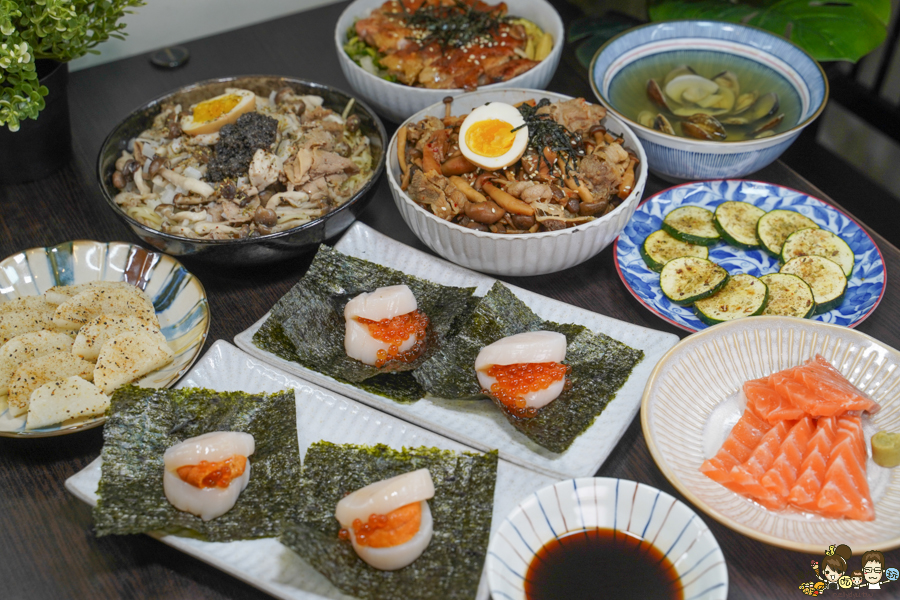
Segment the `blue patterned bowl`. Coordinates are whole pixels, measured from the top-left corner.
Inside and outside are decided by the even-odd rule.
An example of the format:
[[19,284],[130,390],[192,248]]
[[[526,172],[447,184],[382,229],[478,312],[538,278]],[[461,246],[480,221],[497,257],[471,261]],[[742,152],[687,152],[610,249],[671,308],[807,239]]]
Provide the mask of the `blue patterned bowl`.
[[[727,598],[728,576],[725,558],[712,532],[691,508],[670,495],[650,486],[632,481],[610,478],[580,478],[560,482],[542,489],[522,500],[499,527],[489,543],[486,566],[491,597],[497,600],[525,600],[524,582],[531,562],[544,545],[571,535],[592,535],[592,530],[614,530],[621,541],[626,535],[653,546],[672,563],[683,597],[693,600],[723,600]],[[611,596],[615,595],[609,587],[624,585],[611,575],[616,571],[616,564],[598,565],[597,587]]]
[[[630,126],[641,140],[647,155],[650,169],[665,178],[685,180],[735,178],[757,171],[775,160],[822,111],[828,96],[828,81],[818,63],[804,51],[783,38],[757,28],[722,22],[685,20],[650,24],[629,30],[612,39],[598,50],[589,69],[592,89],[600,102]],[[625,81],[621,74],[638,61],[671,54],[687,64],[695,52],[707,56],[721,54],[739,58],[748,68],[772,72],[780,76],[795,90],[800,101],[800,115],[796,125],[789,130],[766,138],[731,142],[703,141],[665,134],[639,124],[611,103],[611,90]]]
[[[20,252],[0,261],[0,303],[27,296],[39,295],[53,286],[79,284],[94,281],[126,281],[143,289],[152,299],[162,331],[175,353],[173,361],[136,382],[139,386],[157,388],[170,387],[192,366],[204,345],[210,325],[209,307],[204,287],[180,262],[169,256],[128,243],[79,240],[52,247],[34,248]],[[5,405],[0,405],[0,437],[41,437],[61,435],[98,426],[105,422],[105,416],[72,419],[61,424],[30,430],[24,429],[24,418],[11,417]]]

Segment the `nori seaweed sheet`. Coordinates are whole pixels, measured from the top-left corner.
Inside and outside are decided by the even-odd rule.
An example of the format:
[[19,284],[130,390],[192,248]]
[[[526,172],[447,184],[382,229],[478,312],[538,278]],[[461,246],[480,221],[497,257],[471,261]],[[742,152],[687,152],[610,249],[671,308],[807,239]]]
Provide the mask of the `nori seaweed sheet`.
[[[368,261],[345,255],[323,244],[306,274],[272,309],[272,317],[281,324],[284,334],[292,343],[301,364],[310,365],[317,371],[345,381],[360,382],[386,372],[409,371],[421,364],[440,348],[446,336],[453,328],[458,316],[465,311],[476,288],[460,288],[445,286],[409,275]],[[416,297],[419,310],[424,311],[429,319],[428,338],[425,352],[416,360],[409,363],[393,362],[380,369],[348,357],[344,349],[345,322],[343,311],[346,304],[357,295],[381,287],[406,284]]]
[[[460,453],[432,448],[415,448],[396,451],[384,445],[370,447],[319,442],[310,446],[304,460],[302,487],[306,490],[294,521],[286,526],[281,542],[293,550],[328,578],[339,590],[366,600],[411,599],[469,600],[476,595],[487,550],[492,516],[498,457],[496,451],[484,454],[466,452]],[[435,487],[435,497],[428,501],[434,520],[434,536],[423,554],[409,566],[395,571],[381,571],[370,566],[357,556],[349,541],[339,539],[340,524],[333,516],[337,502],[347,494],[372,483],[421,468],[429,468]]]
[[563,333],[567,339],[566,364],[570,366],[569,378],[572,383],[557,399],[538,410],[533,418],[519,418],[495,402],[512,425],[540,446],[557,453],[564,452],[578,436],[585,431],[602,412],[628,378],[635,365],[643,359],[643,353],[603,334],[595,333],[580,325],[562,325],[540,319],[506,287],[497,282],[478,305],[461,331],[412,375],[430,395],[448,399],[483,398],[473,367],[478,352],[485,346],[507,336],[530,331],[545,330]]
[[[299,502],[301,467],[296,426],[296,409],[293,389],[268,395],[195,389],[147,389],[128,385],[118,389],[112,397],[109,417],[105,427],[98,503],[92,512],[97,536],[158,531],[190,535],[211,541],[227,541],[277,536],[281,533],[284,514]],[[254,435],[255,451],[249,458],[251,472],[249,482],[230,511],[208,522],[175,508],[167,500],[163,489],[164,453],[167,448],[186,439],[214,431],[240,431]]]
[[[335,377],[338,381],[393,400],[402,403],[412,403],[422,398],[425,392],[409,371],[381,374],[361,382],[351,382]],[[275,318],[270,316],[253,335],[253,343],[261,349],[270,352],[287,361],[297,363],[312,370],[316,370],[314,365],[304,364],[300,359],[292,342],[285,336],[282,326]]]

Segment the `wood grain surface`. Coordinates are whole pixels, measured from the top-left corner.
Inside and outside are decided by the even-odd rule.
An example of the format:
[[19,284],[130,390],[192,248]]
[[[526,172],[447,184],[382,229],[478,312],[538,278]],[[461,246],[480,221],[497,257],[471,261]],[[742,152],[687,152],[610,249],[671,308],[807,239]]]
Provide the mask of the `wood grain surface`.
[[[186,66],[173,72],[154,69],[145,55],[73,73],[70,90],[75,159],[59,173],[39,182],[0,187],[0,258],[30,247],[53,245],[75,239],[138,241],[105,204],[96,181],[95,162],[104,137],[127,113],[159,94],[206,78],[244,74],[275,74],[297,76],[350,90],[339,69],[333,42],[333,26],[346,4],[337,4],[188,43],[191,57]],[[48,600],[79,598],[255,599],[268,597],[262,592],[144,535],[95,538],[89,508],[66,492],[63,482],[98,456],[103,442],[100,428],[64,437],[27,440],[0,438],[0,598]],[[217,339],[230,340],[257,319],[305,273],[310,256],[251,269],[214,268],[185,259],[186,266],[200,279],[208,292],[212,322],[207,346]],[[504,279],[539,294],[646,327],[687,335],[642,308],[619,280],[609,248],[595,258],[566,272],[540,277]],[[794,553],[750,540],[706,517],[727,557],[731,598],[798,598],[800,583],[813,579],[809,562],[823,557]],[[652,461],[637,418],[597,475],[638,480],[679,496]],[[900,348],[900,284],[893,274],[900,272],[900,251],[873,233],[885,259],[888,289],[878,309],[858,329]],[[361,221],[415,248],[427,251],[401,220],[384,179]],[[568,50],[549,89],[591,99],[590,89]],[[748,178],[790,186],[828,201],[826,194],[810,185],[783,163],[778,162]],[[668,186],[653,176],[646,187],[648,196]],[[895,584],[870,595],[884,598],[900,596]],[[900,567],[900,550],[886,553],[888,567]],[[567,24],[574,16],[572,6],[556,1]]]

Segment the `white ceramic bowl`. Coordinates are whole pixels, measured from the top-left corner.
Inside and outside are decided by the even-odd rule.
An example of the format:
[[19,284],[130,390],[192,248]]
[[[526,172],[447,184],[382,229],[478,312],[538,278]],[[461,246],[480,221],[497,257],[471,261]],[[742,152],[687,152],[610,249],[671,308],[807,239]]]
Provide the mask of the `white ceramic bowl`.
[[[761,169],[776,159],[823,110],[828,96],[828,81],[818,63],[804,51],[783,38],[758,28],[722,22],[685,20],[650,24],[629,30],[613,38],[598,50],[589,69],[591,85],[599,101],[630,125],[643,143],[648,156],[650,169],[666,178],[679,180],[720,179],[738,178]],[[679,54],[680,62],[689,63],[697,51],[742,57],[756,64],[755,69],[778,73],[793,87],[800,99],[801,108],[798,123],[789,130],[766,138],[734,142],[721,142],[698,140],[665,134],[644,126],[624,115],[620,107],[615,107],[610,100],[610,90],[622,81],[618,76],[635,61],[665,54]]]
[[804,553],[818,553],[837,541],[847,544],[857,553],[873,548],[886,551],[900,546],[900,469],[885,469],[868,460],[867,477],[876,513],[874,521],[826,518],[783,511],[770,511],[711,480],[699,471],[702,462],[717,452],[744,410],[737,393],[745,381],[798,365],[818,353],[831,362],[850,381],[882,405],[877,415],[863,419],[867,448],[872,434],[878,430],[897,431],[900,426],[900,352],[857,330],[805,319],[761,316],[720,324],[685,338],[657,363],[643,395],[641,415],[644,436],[655,461],[672,484],[694,505],[728,527],[759,541]]
[[[347,7],[338,19],[335,31],[335,42],[341,68],[355,93],[360,96],[382,116],[396,123],[402,122],[411,115],[442,100],[445,96],[463,94],[464,90],[459,88],[447,89],[429,89],[388,82],[366,71],[354,62],[342,48],[347,41],[346,32],[358,19],[366,16],[374,9],[381,6],[385,0],[356,0]],[[534,68],[505,82],[483,86],[478,90],[494,90],[504,88],[533,88],[542,89],[547,86],[556,70],[564,46],[565,34],[563,23],[556,9],[547,0],[506,0],[509,16],[526,18],[535,23],[544,31],[553,35],[554,43],[551,53]]]
[[[619,235],[635,211],[643,194],[647,176],[646,155],[637,136],[618,117],[608,114],[604,121],[609,130],[624,137],[626,147],[639,156],[634,188],[629,196],[609,214],[584,224],[557,231],[517,235],[497,234],[472,230],[439,218],[414,202],[400,187],[401,173],[397,153],[397,134],[392,139],[388,150],[387,171],[390,188],[402,217],[419,239],[441,257],[468,268],[486,273],[513,276],[532,276],[556,272],[578,265],[599,253]],[[548,98],[552,101],[567,100],[572,97],[547,91],[523,89],[501,89],[489,91],[482,90],[456,97],[452,106],[454,115],[465,114],[487,102],[498,101],[514,104],[529,99]],[[445,112],[444,103],[438,103],[411,116],[404,125],[416,122],[430,115],[442,118]]]
[[[165,254],[149,251],[137,245],[119,242],[104,243],[95,241],[80,240],[44,248],[34,248],[11,255],[0,262],[0,303],[27,296],[39,295],[53,286],[79,284],[94,281],[126,281],[143,289],[152,299],[162,331],[175,354],[172,362],[140,379],[135,385],[154,388],[170,387],[192,366],[204,345],[210,325],[209,307],[204,287],[179,261]],[[24,419],[11,417],[5,408],[0,408],[0,437],[41,437],[61,435],[98,426],[107,421],[105,416],[76,419],[60,424],[32,430],[24,430]]]
[[[725,600],[728,589],[728,574],[724,556],[712,532],[691,508],[668,494],[650,486],[626,480],[607,478],[580,478],[560,482],[542,489],[522,500],[500,525],[489,544],[486,565],[491,596],[496,599],[525,600],[524,582],[531,560],[544,545],[568,533],[600,528],[629,533],[652,544],[670,561],[677,572],[685,597],[694,600]],[[597,565],[597,586],[607,594],[614,595],[612,587],[619,585],[614,574],[617,565]]]

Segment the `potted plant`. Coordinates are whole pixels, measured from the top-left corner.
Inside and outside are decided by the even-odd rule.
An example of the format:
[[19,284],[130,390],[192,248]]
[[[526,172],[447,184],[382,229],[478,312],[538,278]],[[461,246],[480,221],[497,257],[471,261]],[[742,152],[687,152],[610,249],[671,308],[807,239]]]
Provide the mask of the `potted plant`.
[[3,36],[0,45],[0,182],[8,183],[33,180],[50,174],[66,163],[71,155],[71,139],[67,98],[68,62],[89,52],[98,44],[112,37],[123,39],[124,24],[119,22],[130,8],[144,5],[143,0],[0,0],[0,32]]

